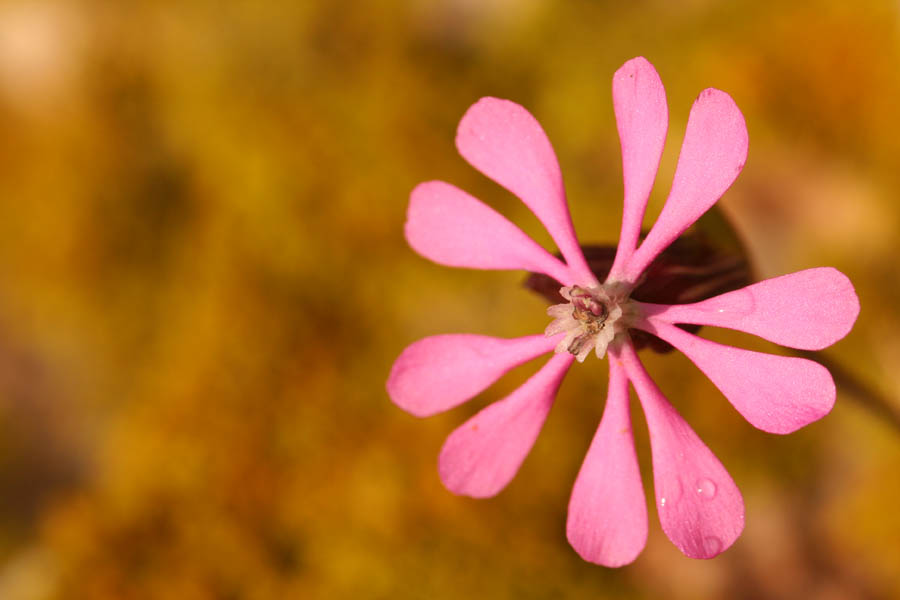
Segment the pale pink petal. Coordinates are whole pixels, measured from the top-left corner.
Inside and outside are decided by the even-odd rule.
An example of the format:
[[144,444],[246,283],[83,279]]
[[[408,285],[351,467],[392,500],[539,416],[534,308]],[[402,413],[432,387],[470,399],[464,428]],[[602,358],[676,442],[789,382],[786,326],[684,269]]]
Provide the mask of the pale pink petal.
[[565,285],[571,285],[573,280],[568,267],[541,247],[517,227],[494,210],[462,190],[442,181],[430,181],[419,185],[412,190],[405,228],[406,237],[413,249],[423,256],[443,265],[487,269],[519,269],[547,274]]
[[625,272],[626,280],[635,281],[655,257],[678,237],[717,201],[733,182],[742,169],[747,156],[748,138],[744,118],[730,96],[724,92],[711,88],[703,91],[692,107],[670,194],[658,219],[644,241],[629,261]]
[[642,309],[656,320],[667,322],[719,326],[751,333],[773,342],[790,347],[809,350],[819,350],[834,343],[849,333],[859,313],[859,300],[849,279],[836,269],[826,267],[811,269],[767,280],[693,304],[685,305],[642,305]]
[[568,508],[567,537],[572,546],[584,560],[610,567],[615,567],[631,563],[645,546],[648,529],[646,504],[634,445],[629,408],[628,379],[615,354],[611,350],[609,392],[603,417],[576,480]]
[[395,361],[387,381],[387,391],[393,402],[406,411],[416,416],[425,417],[450,409],[470,399],[488,387],[512,368],[552,350],[559,340],[559,336],[550,338],[540,335],[509,339],[467,334],[450,334],[425,338],[408,346]]
[[482,98],[468,109],[458,127],[456,145],[461,155],[474,167],[516,195],[529,207],[548,230],[580,285],[596,285],[596,280],[587,265],[575,235],[567,204],[563,181],[555,153],[546,135],[537,121],[526,109],[511,101],[494,98]]
[[454,493],[479,498],[493,496],[503,489],[513,478],[536,440],[552,405],[563,377],[574,360],[572,354],[556,354],[529,380],[507,397],[485,408],[453,432],[445,442],[439,457],[439,472],[444,485]]
[[637,57],[625,63],[615,74],[613,80],[613,100],[622,153],[624,188],[624,207],[621,234],[614,263],[609,275],[610,280],[621,279],[621,273],[635,249],[641,228],[647,201],[654,182],[662,153],[667,130],[668,116],[665,91],[656,69],[643,57]]
[[647,419],[650,437],[657,508],[662,528],[671,541],[689,558],[712,558],[732,545],[744,528],[744,506],[740,492],[732,479],[720,462],[666,399],[644,369],[632,347],[628,343],[622,352],[622,361],[639,397]]
[[821,418],[830,412],[835,402],[836,392],[832,377],[825,367],[808,359],[767,354],[723,345],[695,336],[673,325],[650,319],[636,325],[666,341],[690,358],[708,377],[747,421],[763,431],[779,434],[787,434]]

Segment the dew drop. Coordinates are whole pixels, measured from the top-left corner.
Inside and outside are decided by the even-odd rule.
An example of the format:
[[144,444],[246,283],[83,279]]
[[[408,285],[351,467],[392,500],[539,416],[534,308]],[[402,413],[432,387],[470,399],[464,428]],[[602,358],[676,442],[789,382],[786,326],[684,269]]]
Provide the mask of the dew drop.
[[661,507],[665,507],[666,503],[666,498],[664,497],[663,496],[660,500],[660,505]]
[[714,498],[717,492],[717,486],[711,479],[703,478],[696,481],[696,490],[699,495],[708,500],[710,500]]
[[710,558],[720,553],[723,548],[723,543],[720,538],[713,536],[703,538],[703,546],[707,558]]

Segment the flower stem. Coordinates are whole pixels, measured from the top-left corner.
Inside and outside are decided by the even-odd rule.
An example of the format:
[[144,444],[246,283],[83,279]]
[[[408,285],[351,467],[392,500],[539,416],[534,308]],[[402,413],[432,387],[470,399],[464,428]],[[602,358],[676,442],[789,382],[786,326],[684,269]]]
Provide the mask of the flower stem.
[[816,361],[828,369],[832,375],[839,391],[847,393],[874,416],[886,422],[900,433],[900,408],[886,396],[848,371],[845,367],[832,358],[817,352],[795,350],[795,353],[801,357]]

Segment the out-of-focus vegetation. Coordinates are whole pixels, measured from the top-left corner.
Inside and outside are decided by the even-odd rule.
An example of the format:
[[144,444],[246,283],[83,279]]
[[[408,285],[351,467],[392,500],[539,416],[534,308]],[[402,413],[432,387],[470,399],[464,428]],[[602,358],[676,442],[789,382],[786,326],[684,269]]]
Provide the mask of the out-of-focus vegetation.
[[[484,94],[510,98],[528,107],[544,125],[560,157],[579,234],[589,244],[615,240],[621,208],[620,157],[609,91],[613,71],[628,58],[645,54],[661,72],[670,102],[670,137],[650,212],[656,214],[667,191],[690,104],[701,89],[714,85],[731,93],[747,117],[752,148],[744,172],[721,203],[746,241],[760,277],[831,264],[854,279],[864,307],[856,329],[826,354],[894,401],[900,396],[900,285],[897,268],[900,209],[900,4],[883,0],[813,2],[673,0],[639,2],[500,0],[141,2],[35,0],[0,4],[0,595],[3,600],[315,598],[900,598],[899,432],[845,393],[831,416],[790,437],[766,435],[745,424],[704,377],[677,354],[646,358],[661,387],[733,474],[747,500],[747,530],[733,548],[712,562],[687,560],[663,537],[653,514],[648,548],[632,566],[613,571],[583,563],[565,542],[564,523],[569,491],[604,404],[607,369],[595,360],[572,372],[532,455],[507,490],[488,502],[459,499],[440,487],[435,460],[443,438],[463,417],[514,388],[533,365],[518,369],[470,405],[421,422],[391,405],[383,387],[391,362],[406,344],[425,335],[461,331],[510,336],[539,332],[546,324],[543,301],[521,289],[522,274],[457,271],[428,264],[407,248],[401,234],[408,192],[422,179],[447,179],[484,198],[545,244],[549,239],[520,203],[466,165],[452,147],[456,123],[470,104]],[[651,488],[646,431],[634,406],[639,450],[649,493]],[[707,332],[714,338],[769,351],[774,347],[734,334]]]

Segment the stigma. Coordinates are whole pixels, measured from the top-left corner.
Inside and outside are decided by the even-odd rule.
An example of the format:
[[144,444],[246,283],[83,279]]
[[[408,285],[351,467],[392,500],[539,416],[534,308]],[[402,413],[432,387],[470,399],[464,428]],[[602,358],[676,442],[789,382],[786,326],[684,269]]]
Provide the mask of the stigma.
[[569,352],[581,363],[593,349],[599,359],[604,357],[608,347],[618,335],[623,334],[627,329],[626,312],[630,312],[627,291],[621,284],[606,284],[594,287],[570,286],[561,288],[559,293],[568,302],[548,307],[547,314],[555,319],[545,329],[545,335],[549,337],[562,333],[566,333],[555,349],[556,353]]

